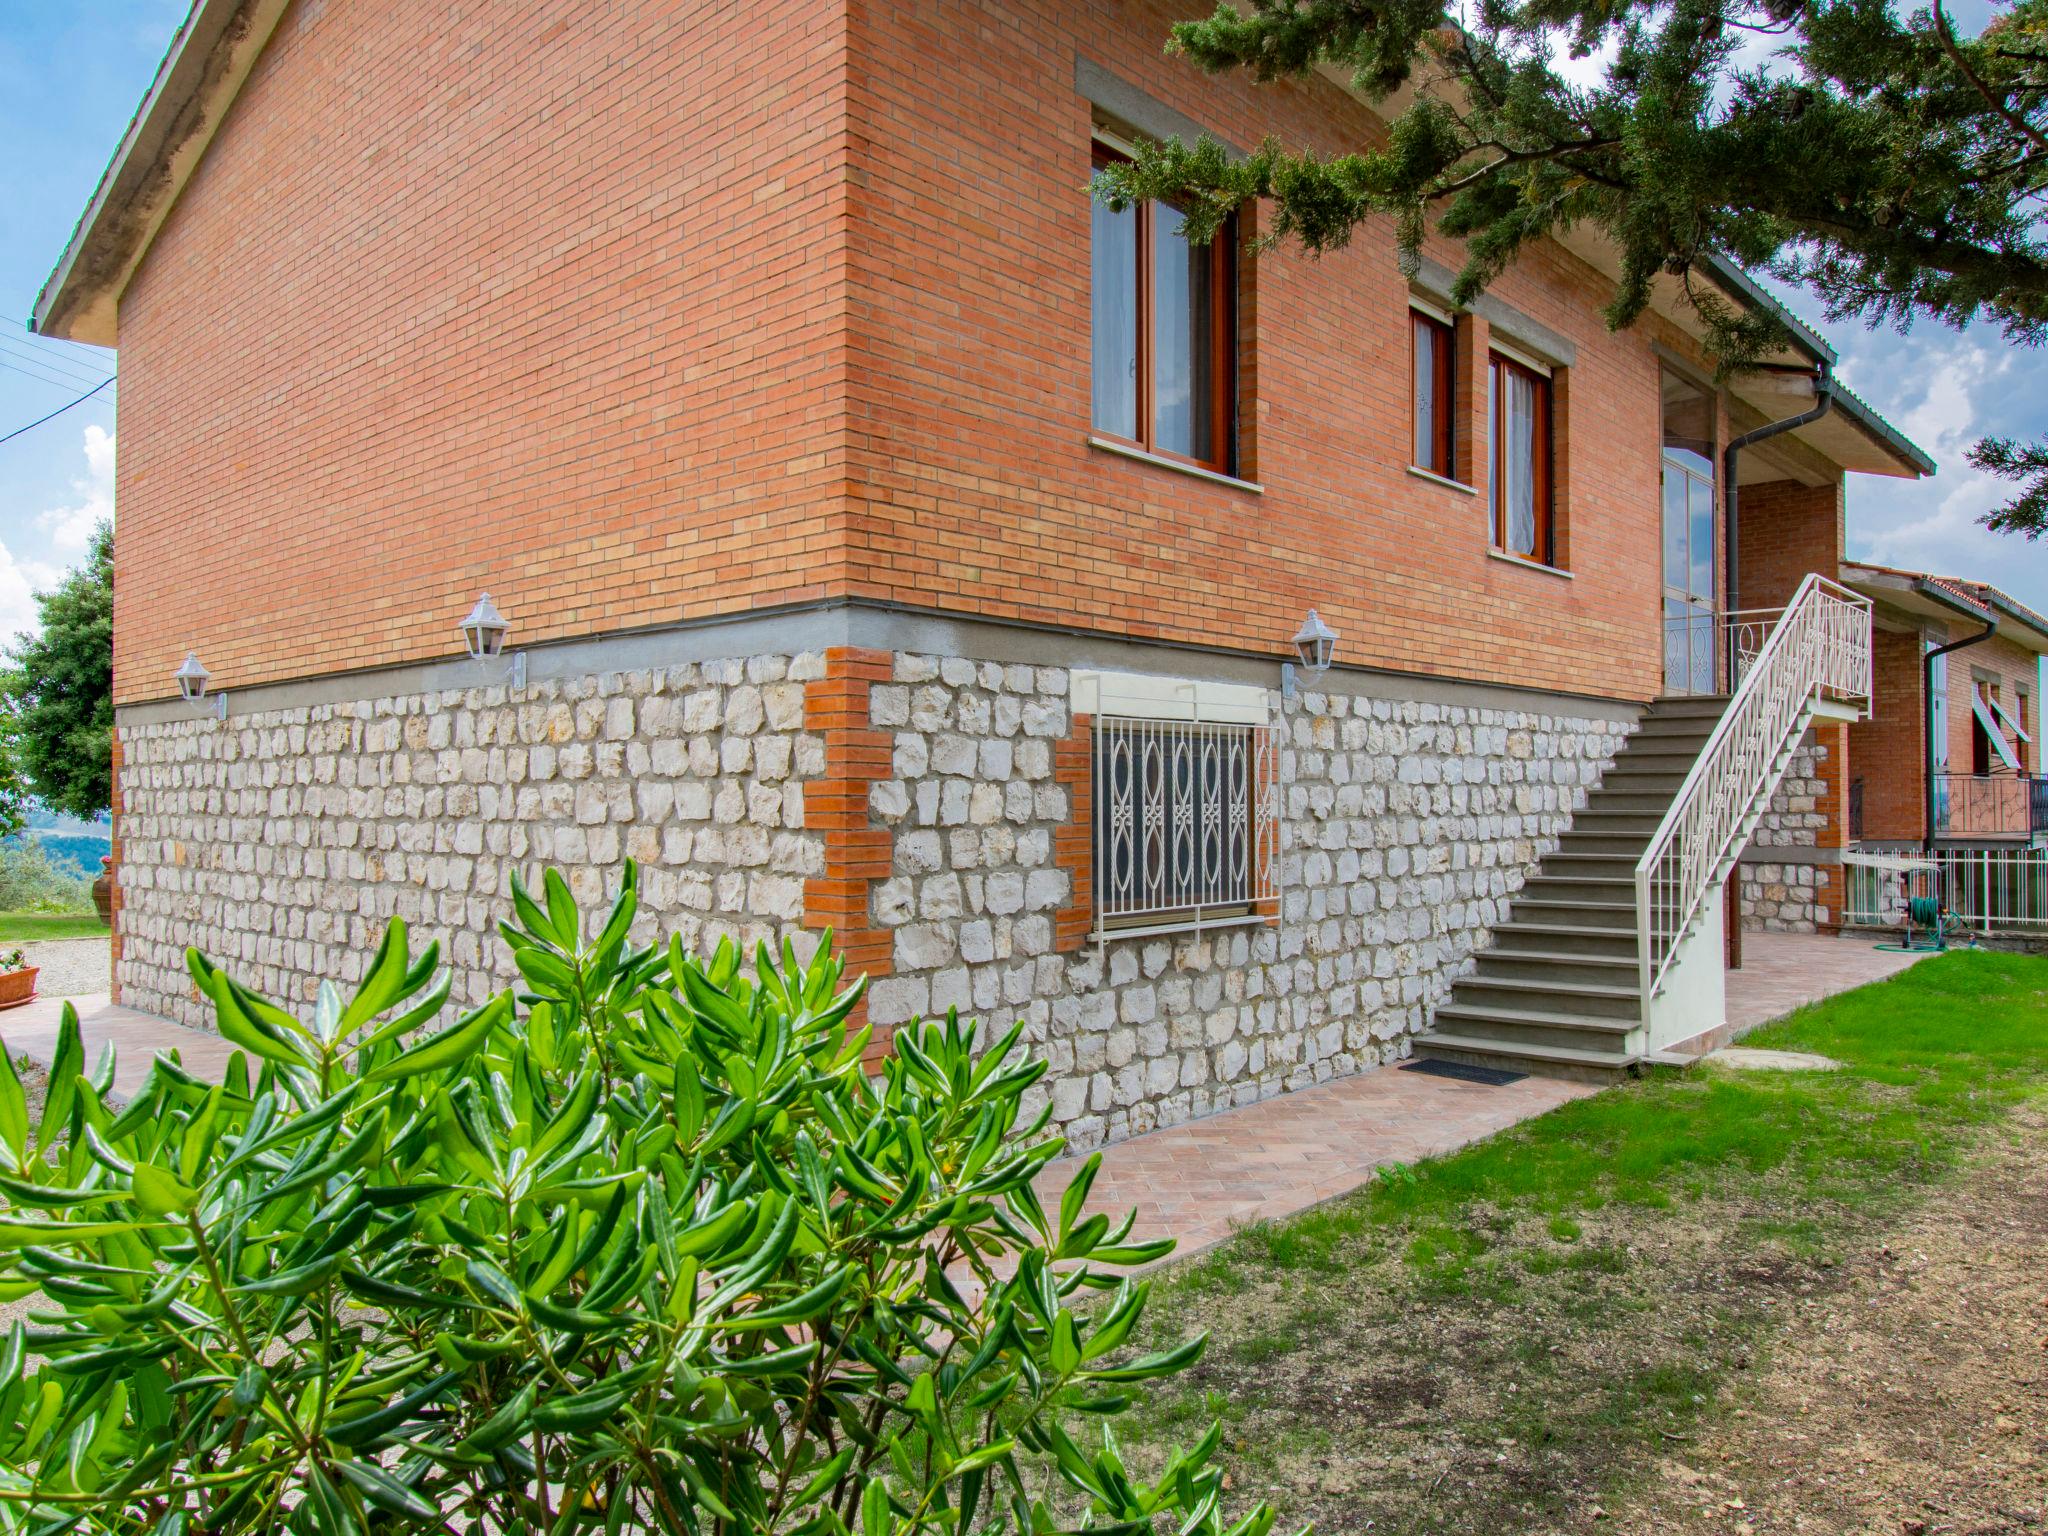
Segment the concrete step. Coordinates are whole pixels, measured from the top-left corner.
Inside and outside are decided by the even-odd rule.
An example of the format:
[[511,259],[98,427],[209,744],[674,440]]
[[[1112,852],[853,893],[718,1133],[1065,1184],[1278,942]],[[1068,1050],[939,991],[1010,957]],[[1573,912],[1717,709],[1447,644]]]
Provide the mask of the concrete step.
[[1583,985],[1626,988],[1635,997],[1640,972],[1634,952],[1623,954],[1591,952],[1581,949],[1501,947],[1497,944],[1477,954],[1474,977],[1482,980],[1505,979],[1564,985]]
[[1617,904],[1633,908],[1635,889],[1631,865],[1629,872],[1612,876],[1538,873],[1525,881],[1521,894],[1537,901],[1561,901]]
[[1531,1042],[1515,1044],[1470,1036],[1451,1030],[1437,1029],[1416,1038],[1417,1053],[1444,1060],[1592,1081],[1611,1081],[1630,1074],[1638,1063],[1620,1050],[1604,1051]]
[[1636,930],[1636,911],[1632,900],[1623,902],[1563,899],[1553,894],[1522,894],[1512,898],[1509,923],[1519,926],[1536,925],[1587,928],[1626,933],[1633,943]]
[[1492,948],[1481,953],[1513,953],[1564,954],[1624,959],[1633,966],[1637,959],[1637,934],[1632,921],[1626,928],[1601,927],[1573,922],[1527,921],[1513,916],[1495,929]]
[[1641,1002],[1631,973],[1627,984],[1574,982],[1494,976],[1480,971],[1459,979],[1453,988],[1452,1005],[1492,1012],[1530,1011],[1566,1021],[1625,1021],[1630,1028],[1641,1018]]
[[1652,816],[1652,831],[1671,805],[1682,779],[1674,775],[1667,786],[1647,785],[1603,784],[1590,799],[1586,810]]
[[1728,696],[1694,695],[1670,695],[1655,699],[1645,713],[1644,719],[1703,718],[1717,720],[1725,711],[1729,701]]
[[1621,858],[1632,868],[1654,832],[1654,818],[1652,827],[1639,832],[1610,833],[1603,831],[1579,831],[1576,824],[1562,836],[1555,856],[1582,857],[1592,856]]
[[1632,881],[1641,850],[1588,850],[1574,845],[1564,845],[1544,858],[1540,867],[1541,874],[1548,877]]

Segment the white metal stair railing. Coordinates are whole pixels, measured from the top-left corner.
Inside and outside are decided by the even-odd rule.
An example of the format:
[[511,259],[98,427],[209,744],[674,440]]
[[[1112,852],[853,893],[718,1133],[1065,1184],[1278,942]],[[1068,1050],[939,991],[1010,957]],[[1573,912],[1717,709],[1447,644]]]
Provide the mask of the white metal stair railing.
[[1655,993],[1689,929],[1725,878],[1820,700],[1830,699],[1863,707],[1871,696],[1871,601],[1817,574],[1809,574],[1753,656],[1745,656],[1738,687],[1635,868],[1640,1002],[1647,1023]]

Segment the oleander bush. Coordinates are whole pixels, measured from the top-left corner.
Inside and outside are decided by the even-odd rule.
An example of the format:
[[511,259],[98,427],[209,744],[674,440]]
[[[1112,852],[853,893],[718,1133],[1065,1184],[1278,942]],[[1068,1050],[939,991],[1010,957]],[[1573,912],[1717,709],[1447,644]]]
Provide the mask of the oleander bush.
[[44,1106],[32,1122],[11,1064],[0,1072],[0,1296],[28,1307],[0,1347],[0,1526],[16,1531],[854,1533],[1176,1529],[1188,1536],[1267,1536],[1270,1511],[1224,1514],[1217,1430],[1143,1474],[1124,1465],[1109,1427],[1138,1384],[1186,1368],[1203,1343],[1132,1357],[1148,1283],[1118,1273],[1168,1251],[1083,1208],[1093,1159],[1049,1212],[1031,1185],[1061,1145],[1022,1104],[1044,1063],[952,1016],[901,1029],[878,1068],[862,1069],[868,1034],[847,1024],[858,995],[830,951],[693,958],[679,944],[634,949],[633,868],[594,935],[553,871],[501,929],[524,985],[449,1021],[450,980],[394,921],[352,996],[324,984],[307,1020],[253,993],[195,952],[190,971],[237,1053],[222,1084],[200,1081],[166,1057],[125,1108],[111,1103],[112,1059],[87,1067],[68,1011]]

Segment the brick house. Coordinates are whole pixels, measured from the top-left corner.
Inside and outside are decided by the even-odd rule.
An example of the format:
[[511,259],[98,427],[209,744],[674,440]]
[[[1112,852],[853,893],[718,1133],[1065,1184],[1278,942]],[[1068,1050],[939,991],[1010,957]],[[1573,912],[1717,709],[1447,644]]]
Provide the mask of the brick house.
[[[1649,837],[1729,684],[1722,616],[1775,602],[1774,529],[1839,521],[1844,474],[1923,475],[1931,462],[1829,379],[1827,344],[1795,321],[1774,367],[1718,388],[1676,286],[1627,334],[1602,326],[1615,257],[1591,234],[1534,249],[1468,311],[1448,303],[1453,248],[1402,275],[1387,230],[1321,259],[1250,248],[1256,214],[1208,250],[1187,246],[1168,207],[1113,214],[1088,197],[1091,168],[1146,136],[1285,137],[1333,150],[1383,129],[1341,84],[1213,81],[1161,53],[1172,9],[1157,5],[539,4],[511,9],[422,0],[200,0],[35,309],[36,329],[122,350],[116,602],[118,988],[124,1002],[202,1024],[180,957],[194,943],[287,998],[356,972],[391,914],[444,938],[464,998],[503,983],[491,934],[512,869],[554,862],[595,899],[627,855],[642,862],[648,921],[697,941],[837,931],[882,1027],[943,1007],[1021,1014],[1050,1060],[1054,1115],[1084,1145],[1435,1048],[1568,1066],[1625,1066],[1656,1042],[1615,1019],[1647,1015],[1619,850]],[[1774,750],[1692,881],[1723,881],[1786,768]],[[458,624],[485,590],[513,626],[504,656],[467,660]],[[1337,633],[1333,666],[1281,676],[1311,608]],[[1657,994],[1718,997],[1718,961],[1652,974]],[[1668,942],[1721,922],[1694,888]],[[215,690],[195,707],[174,682],[191,654]],[[1770,304],[1738,271],[1714,269],[1733,303]],[[1829,689],[1797,682],[1800,732]],[[1796,416],[1801,423],[1729,454],[1735,438]]]
[[1989,584],[1862,563],[1844,563],[1841,579],[1876,602],[1875,660],[1879,710],[1890,729],[1879,731],[1873,721],[1850,728],[1849,845],[1876,851],[1963,847],[2011,847],[2048,842],[2048,790],[2044,790],[2038,733],[2041,656],[2048,653],[2048,619]]

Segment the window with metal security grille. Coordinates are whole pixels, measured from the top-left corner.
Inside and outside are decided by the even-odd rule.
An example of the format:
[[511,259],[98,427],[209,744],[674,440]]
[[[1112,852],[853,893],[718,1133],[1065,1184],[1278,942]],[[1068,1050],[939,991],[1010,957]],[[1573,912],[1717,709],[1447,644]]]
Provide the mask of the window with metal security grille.
[[1190,930],[1268,920],[1277,856],[1275,733],[1268,727],[1099,715],[1095,722],[1096,937]]

